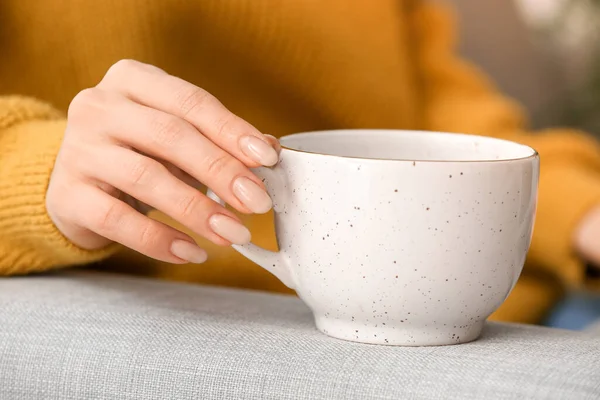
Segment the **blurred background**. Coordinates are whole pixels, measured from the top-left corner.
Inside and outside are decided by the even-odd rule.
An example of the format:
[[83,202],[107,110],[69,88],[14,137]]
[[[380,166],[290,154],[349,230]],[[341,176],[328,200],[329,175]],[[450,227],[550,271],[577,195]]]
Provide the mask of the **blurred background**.
[[[517,100],[528,109],[534,129],[559,125],[580,128],[600,138],[600,0],[445,0],[453,5],[458,15],[461,41],[459,49],[463,57],[471,60],[491,76],[502,91]],[[595,320],[599,327],[600,298],[597,293],[583,292],[570,295],[556,307],[545,323],[550,326],[569,329],[583,329]]]
[[519,101],[529,110],[533,126],[537,128],[560,125],[566,125],[584,129],[600,138],[600,0],[446,0],[454,5],[460,20],[461,38],[460,49],[463,56],[475,62],[489,74],[503,91]]

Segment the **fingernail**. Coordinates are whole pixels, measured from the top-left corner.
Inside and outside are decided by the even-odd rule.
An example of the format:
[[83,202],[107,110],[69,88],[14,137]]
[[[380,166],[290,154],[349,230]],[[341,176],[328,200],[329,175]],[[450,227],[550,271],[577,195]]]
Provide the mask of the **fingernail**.
[[279,141],[275,136],[268,134],[263,135],[266,137],[278,154],[279,154],[281,150],[281,146]]
[[254,136],[245,136],[240,139],[240,146],[243,153],[258,163],[264,166],[272,166],[276,164],[278,160],[278,153],[270,144]]
[[195,244],[184,240],[174,240],[171,245],[171,251],[173,255],[179,258],[192,263],[204,263],[207,259],[207,255],[206,251],[202,249]]
[[237,221],[229,217],[222,214],[216,214],[209,218],[209,224],[212,230],[218,235],[232,243],[235,244],[241,245],[249,243],[251,238],[251,234],[247,228]]
[[260,214],[265,213],[270,210],[272,206],[272,202],[268,194],[264,190],[251,180],[245,177],[240,177],[233,183],[233,191],[236,197],[247,207],[253,212]]

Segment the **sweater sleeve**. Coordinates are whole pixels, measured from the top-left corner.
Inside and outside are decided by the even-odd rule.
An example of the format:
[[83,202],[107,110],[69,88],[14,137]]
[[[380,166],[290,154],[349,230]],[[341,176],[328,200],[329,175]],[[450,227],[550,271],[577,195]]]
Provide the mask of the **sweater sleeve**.
[[541,173],[539,187],[539,201],[533,238],[526,269],[540,269],[556,276],[569,285],[581,284],[585,278],[584,264],[573,248],[573,236],[575,228],[581,219],[591,208],[600,204],[600,147],[594,139],[574,130],[566,129],[553,129],[540,132],[528,132],[525,115],[517,104],[499,94],[491,82],[476,68],[455,55],[453,17],[450,9],[433,2],[418,2],[413,10],[412,19],[416,42],[415,51],[423,92],[424,113],[422,117],[426,128],[431,130],[459,132],[498,137],[529,145],[539,151],[541,162]]
[[103,259],[115,251],[114,246],[98,251],[88,251],[78,248],[67,240],[56,228],[47,214],[45,206],[45,196],[51,173],[62,139],[66,122],[59,112],[43,102],[21,96],[0,96],[0,275],[21,274],[55,268],[85,264]]

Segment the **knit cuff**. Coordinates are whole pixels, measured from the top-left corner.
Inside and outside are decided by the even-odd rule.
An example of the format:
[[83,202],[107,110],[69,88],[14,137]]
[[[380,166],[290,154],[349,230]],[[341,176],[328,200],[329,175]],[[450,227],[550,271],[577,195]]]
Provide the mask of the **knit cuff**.
[[595,206],[600,206],[600,174],[593,170],[584,168],[574,165],[543,165],[539,188],[539,203],[537,212],[535,229],[529,256],[529,263],[532,268],[546,269],[561,280],[565,285],[572,286],[581,285],[585,280],[585,264],[577,254],[573,244],[574,233],[582,218]]
[[6,96],[0,97],[0,130],[9,128],[23,122],[38,120],[56,120],[61,118],[61,113],[46,103],[32,98],[14,95],[15,96]]
[[49,106],[35,100],[18,97],[0,98],[0,168],[2,172],[0,183],[0,275],[18,274],[60,267],[84,264],[102,259],[115,252],[118,246],[113,246],[97,251],[89,251],[79,248],[65,238],[55,226],[47,213],[45,205],[45,197],[54,163],[59,150],[66,125],[66,120],[60,118],[60,114]]

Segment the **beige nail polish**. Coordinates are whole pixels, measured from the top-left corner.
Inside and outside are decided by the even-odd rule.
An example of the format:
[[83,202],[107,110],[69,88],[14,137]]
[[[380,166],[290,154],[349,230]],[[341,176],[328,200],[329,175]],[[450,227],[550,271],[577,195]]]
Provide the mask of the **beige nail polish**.
[[260,214],[265,213],[270,210],[272,206],[272,202],[268,194],[264,190],[251,180],[245,177],[241,177],[236,179],[233,185],[233,191],[236,197],[247,207],[253,212]]
[[172,243],[170,249],[172,254],[179,258],[192,263],[204,263],[207,259],[207,255],[206,251],[197,246],[196,244],[183,240],[176,239]]
[[239,143],[243,153],[258,163],[264,166],[272,166],[276,164],[278,160],[278,153],[270,144],[254,136],[246,136],[241,138]]
[[250,243],[251,235],[248,229],[239,222],[223,214],[216,214],[209,218],[209,224],[212,230],[218,235],[232,243],[240,245]]

